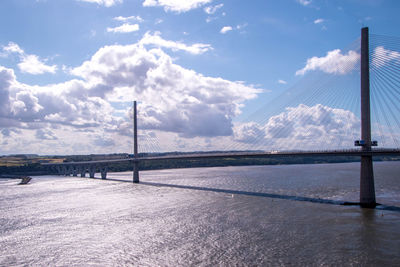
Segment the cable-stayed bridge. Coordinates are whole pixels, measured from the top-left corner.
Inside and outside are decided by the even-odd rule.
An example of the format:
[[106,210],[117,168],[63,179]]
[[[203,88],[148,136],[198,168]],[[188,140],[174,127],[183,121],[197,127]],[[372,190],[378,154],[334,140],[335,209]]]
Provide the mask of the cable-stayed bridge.
[[400,121],[398,117],[400,110],[400,38],[368,34],[368,28],[362,28],[361,38],[349,46],[347,50],[335,50],[328,53],[326,57],[309,59],[305,68],[298,71],[296,75],[303,75],[307,72],[319,70],[318,74],[313,73],[302,79],[293,87],[254,113],[246,123],[239,124],[234,133],[234,142],[223,141],[226,152],[171,154],[164,156],[139,156],[139,147],[143,151],[150,147],[154,151],[160,151],[158,141],[142,135],[138,143],[138,129],[136,103],[134,103],[133,112],[134,158],[77,162],[67,162],[60,164],[47,164],[57,168],[60,174],[76,176],[79,172],[83,178],[88,171],[91,178],[100,171],[102,178],[106,178],[108,165],[118,162],[131,161],[133,166],[133,182],[139,182],[139,163],[143,161],[183,159],[230,158],[301,156],[361,156],[360,185],[360,205],[368,207],[376,206],[372,156],[387,155],[400,155]]

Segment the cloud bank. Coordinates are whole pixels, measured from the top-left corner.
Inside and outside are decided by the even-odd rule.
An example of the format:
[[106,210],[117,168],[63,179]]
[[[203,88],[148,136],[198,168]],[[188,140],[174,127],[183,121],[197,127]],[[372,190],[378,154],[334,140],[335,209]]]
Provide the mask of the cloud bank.
[[263,149],[270,150],[314,149],[337,149],[342,147],[346,148],[353,144],[355,137],[359,135],[360,121],[352,112],[342,109],[337,109],[319,104],[312,106],[301,104],[296,107],[289,107],[284,111],[274,116],[270,117],[266,123],[262,125],[255,122],[244,123],[236,126],[234,130],[235,141],[256,145]]
[[[244,102],[257,96],[262,91],[242,82],[231,81],[216,77],[208,77],[189,69],[184,68],[174,63],[172,58],[160,48],[146,48],[147,44],[157,42],[144,41],[129,45],[114,45],[102,47],[88,60],[69,71],[77,78],[62,83],[39,86],[33,86],[19,82],[13,70],[0,66],[0,143],[4,144],[1,152],[40,153],[91,153],[109,151],[111,146],[114,153],[128,148],[131,141],[132,129],[130,104],[133,99],[139,101],[140,130],[146,139],[166,138],[165,142],[175,146],[179,143],[183,150],[191,142],[181,141],[186,138],[194,138],[203,142],[205,138],[214,138],[233,135],[233,118],[239,114]],[[177,49],[192,51],[193,54],[200,54],[201,49],[180,43]],[[18,46],[14,45],[7,49],[18,51]],[[172,48],[169,42],[160,47]],[[152,145],[143,141],[141,145]]]

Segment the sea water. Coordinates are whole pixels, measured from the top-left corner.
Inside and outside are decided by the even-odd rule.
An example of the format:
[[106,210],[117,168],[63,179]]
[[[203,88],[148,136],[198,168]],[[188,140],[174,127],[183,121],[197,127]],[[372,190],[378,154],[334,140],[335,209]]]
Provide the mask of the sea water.
[[146,171],[140,173],[141,184],[132,184],[132,172],[109,173],[106,180],[76,177],[46,176],[34,177],[28,185],[18,185],[18,180],[0,179],[0,266],[265,266],[288,265],[300,266],[331,265],[370,266],[387,265],[392,266],[400,264],[400,162],[376,162],[374,166],[377,203],[384,204],[375,209],[363,209],[357,206],[344,206],[339,204],[359,200],[359,163],[261,166],[201,168]]

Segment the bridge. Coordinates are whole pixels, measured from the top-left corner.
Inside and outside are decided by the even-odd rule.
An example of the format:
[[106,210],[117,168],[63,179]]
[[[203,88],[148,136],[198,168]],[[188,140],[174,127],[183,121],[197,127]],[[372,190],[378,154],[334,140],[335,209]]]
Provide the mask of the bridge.
[[[139,163],[145,161],[164,160],[187,159],[228,158],[249,158],[253,157],[264,158],[284,157],[329,156],[359,156],[361,165],[360,172],[360,205],[363,207],[376,207],[373,165],[373,156],[389,155],[400,156],[400,149],[396,148],[374,148],[379,144],[371,138],[371,106],[370,83],[370,64],[369,35],[368,28],[361,29],[360,51],[360,70],[361,90],[360,116],[361,121],[360,140],[355,140],[354,145],[359,148],[328,150],[311,150],[261,151],[251,152],[245,151],[213,153],[176,154],[160,156],[143,156],[139,157],[138,148],[137,107],[136,101],[134,102],[133,115],[134,158],[74,162],[67,162],[56,164],[44,163],[44,165],[56,168],[60,175],[75,176],[79,175],[84,178],[88,172],[91,178],[94,178],[96,172],[101,172],[101,179],[106,179],[109,165],[121,162],[132,162],[133,168],[133,183],[139,183]],[[385,55],[381,53],[377,58],[380,62],[395,59],[400,62],[400,53],[394,52],[398,54],[389,54]],[[391,83],[394,90],[398,90],[398,77],[392,78],[396,81]],[[390,125],[390,120],[385,115],[385,121]],[[397,97],[391,97],[390,102],[395,99],[400,101]],[[394,116],[395,123],[399,123],[396,116]],[[375,68],[379,64],[375,62]],[[397,65],[394,69],[400,69]],[[374,85],[379,86],[376,81]],[[380,107],[380,109],[385,110],[385,108]]]

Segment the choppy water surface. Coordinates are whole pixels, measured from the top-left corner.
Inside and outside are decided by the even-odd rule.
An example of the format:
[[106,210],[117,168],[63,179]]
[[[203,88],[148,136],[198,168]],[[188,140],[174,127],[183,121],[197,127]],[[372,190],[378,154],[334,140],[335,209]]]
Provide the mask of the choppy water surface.
[[400,162],[379,162],[374,164],[377,196],[377,201],[386,205],[376,210],[337,205],[342,201],[358,201],[359,163],[339,164],[201,168],[141,172],[141,184],[131,184],[132,173],[111,173],[108,180],[54,176],[34,177],[30,184],[19,186],[17,180],[0,180],[0,266],[184,266],[199,265],[203,266],[306,265],[400,265]]

